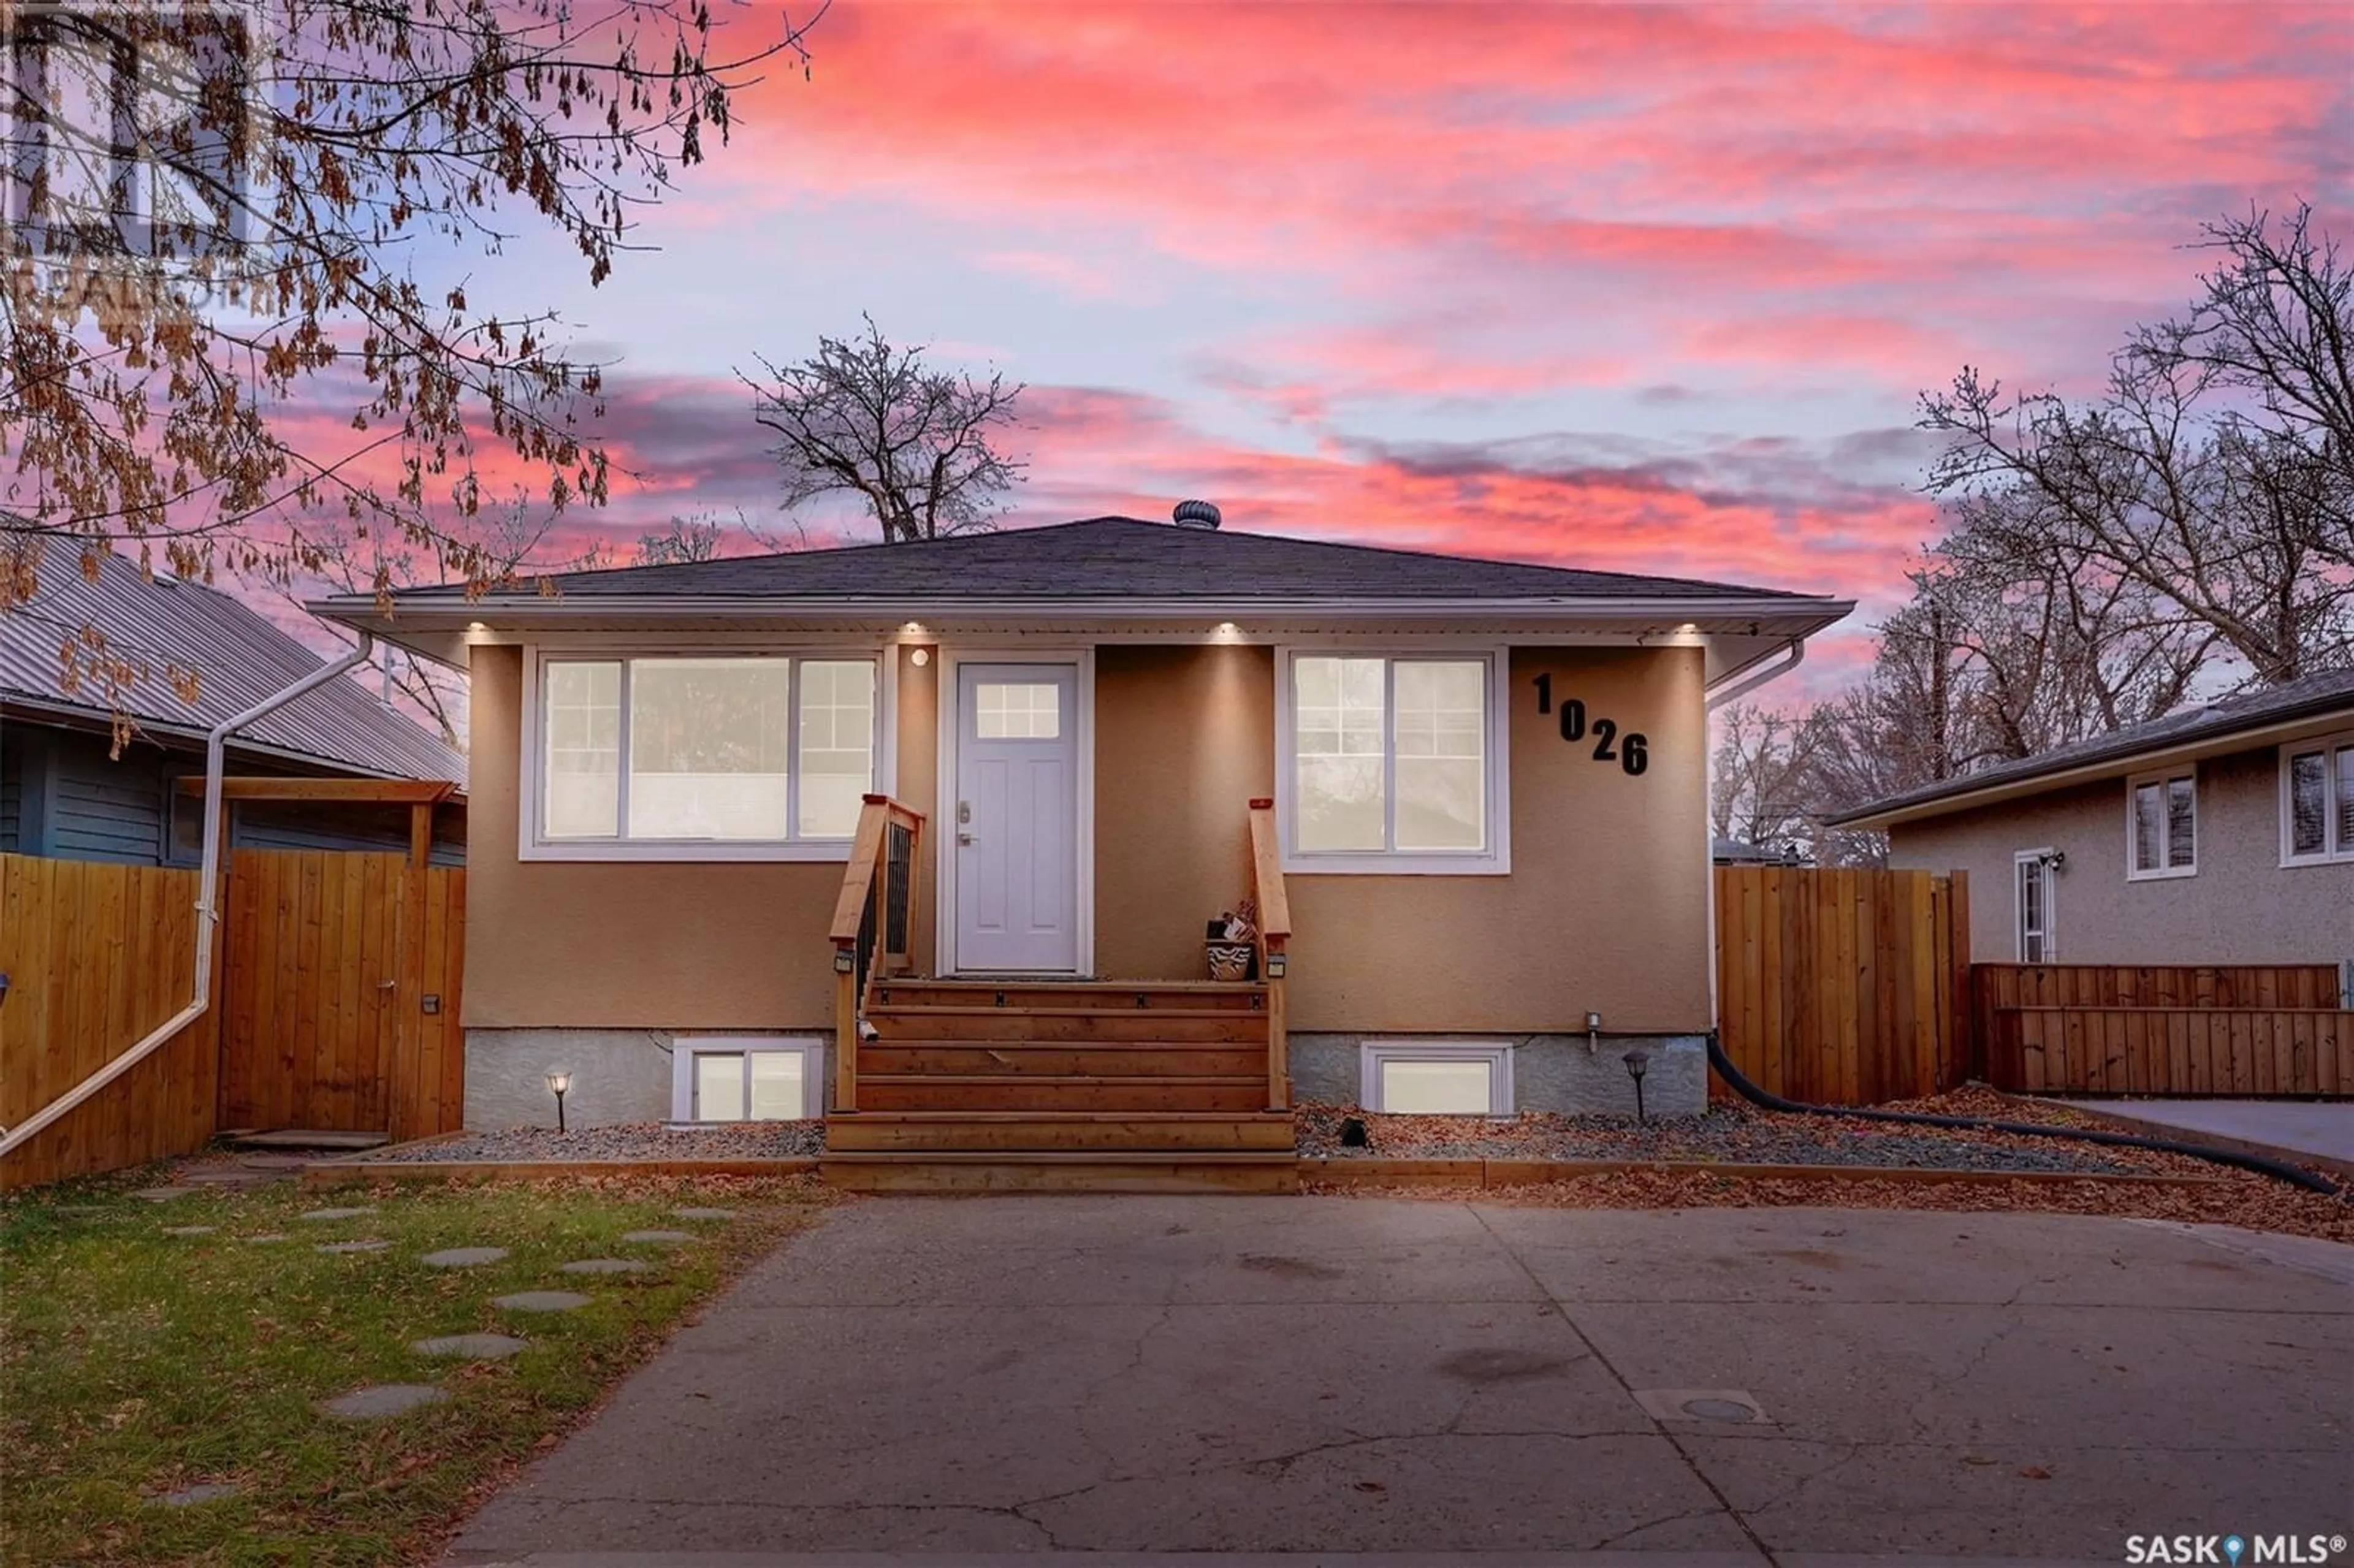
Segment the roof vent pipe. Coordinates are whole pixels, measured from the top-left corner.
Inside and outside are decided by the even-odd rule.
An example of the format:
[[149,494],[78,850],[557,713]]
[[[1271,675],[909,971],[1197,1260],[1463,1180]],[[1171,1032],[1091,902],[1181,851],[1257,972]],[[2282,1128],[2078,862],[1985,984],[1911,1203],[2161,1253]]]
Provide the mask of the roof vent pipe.
[[1172,511],[1172,521],[1180,527],[1216,530],[1221,526],[1222,515],[1219,508],[1209,501],[1188,499],[1179,503]]

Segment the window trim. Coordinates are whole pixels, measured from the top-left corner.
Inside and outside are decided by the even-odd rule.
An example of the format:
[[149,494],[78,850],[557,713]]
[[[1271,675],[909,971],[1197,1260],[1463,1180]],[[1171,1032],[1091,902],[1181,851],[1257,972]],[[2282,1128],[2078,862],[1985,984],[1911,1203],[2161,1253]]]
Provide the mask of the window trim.
[[[1275,796],[1283,870],[1287,874],[1501,875],[1510,874],[1510,644],[1497,643],[1422,646],[1344,642],[1280,645],[1275,662]],[[1295,661],[1301,657],[1354,658],[1447,662],[1484,662],[1488,664],[1486,812],[1490,842],[1486,850],[1475,853],[1455,851],[1301,852],[1296,846]],[[1384,764],[1394,775],[1394,729],[1385,731]],[[1394,726],[1394,710],[1385,707],[1385,724]]]
[[[2174,880],[2196,876],[2200,854],[2198,769],[2195,761],[2131,775],[2126,779],[2126,844],[2124,864],[2127,882]],[[2162,864],[2154,870],[2137,867],[2135,810],[2136,791],[2142,786],[2156,783],[2161,787],[2161,805],[2170,810],[2168,792],[2172,781],[2188,779],[2191,786],[2192,822],[2191,859],[2179,866],[2171,860],[2170,820],[2163,823],[2159,843]]]
[[[896,651],[877,642],[780,646],[548,642],[525,645],[521,700],[517,859],[527,862],[847,862],[854,838],[768,841],[550,838],[544,832],[545,803],[541,789],[547,715],[544,700],[544,665],[554,662],[715,658],[751,658],[873,662],[875,669],[875,789],[887,795],[896,788]],[[795,678],[789,723],[790,755],[798,762],[801,683]],[[620,762],[625,780],[628,762],[625,747]]]
[[[2021,964],[2052,965],[2060,961],[2057,957],[2056,929],[2057,884],[2056,867],[2052,863],[2058,853],[2052,845],[2014,852],[2012,885],[2013,902],[2012,943],[2016,961]],[[2029,863],[2041,863],[2044,896],[2043,919],[2041,932],[2044,951],[2039,959],[2030,959],[2025,953],[2026,938],[2025,909],[2019,868]]]
[[[1457,1114],[1507,1118],[1515,1114],[1516,1092],[1513,1070],[1514,1044],[1508,1041],[1465,1041],[1386,1038],[1360,1041],[1359,1103],[1370,1114]],[[1486,1113],[1390,1113],[1381,1105],[1382,1066],[1391,1062],[1485,1062],[1490,1065],[1490,1107]]]
[[803,1055],[803,1106],[801,1119],[820,1119],[825,1113],[825,1044],[816,1035],[695,1035],[673,1037],[672,1046],[673,1066],[672,1122],[677,1126],[695,1128],[737,1124],[702,1120],[695,1117],[695,1060],[699,1055],[768,1053],[798,1053]]
[[[2354,748],[2354,729],[2306,736],[2278,746],[2276,797],[2281,868],[2323,865],[2354,861],[2354,842],[2338,841],[2338,770],[2336,759],[2338,751]],[[2325,790],[2323,850],[2298,853],[2293,848],[2293,803],[2291,790],[2291,764],[2294,757],[2317,753],[2323,757]]]

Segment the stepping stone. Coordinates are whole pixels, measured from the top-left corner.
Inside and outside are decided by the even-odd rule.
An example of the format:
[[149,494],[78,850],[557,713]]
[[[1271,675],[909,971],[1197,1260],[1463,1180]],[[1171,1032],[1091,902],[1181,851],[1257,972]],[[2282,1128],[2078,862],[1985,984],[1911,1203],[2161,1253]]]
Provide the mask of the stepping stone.
[[573,1292],[539,1290],[524,1292],[495,1298],[493,1304],[505,1309],[538,1313],[548,1313],[568,1311],[588,1304],[592,1298]]
[[199,1483],[175,1490],[148,1495],[146,1499],[151,1505],[175,1509],[187,1507],[235,1496],[239,1489],[233,1483]]
[[625,1233],[620,1239],[626,1243],[673,1245],[695,1240],[693,1233],[679,1230],[648,1229]]
[[370,1253],[387,1249],[391,1244],[383,1240],[366,1239],[329,1244],[318,1244],[315,1250],[330,1254],[347,1254]]
[[649,1265],[640,1260],[618,1258],[592,1258],[570,1262],[560,1266],[560,1271],[571,1274],[586,1274],[605,1275],[641,1272],[649,1268]]
[[206,1224],[195,1224],[183,1226],[165,1227],[163,1234],[178,1236],[191,1236],[213,1234],[217,1227]]
[[137,1190],[131,1195],[151,1202],[159,1202],[192,1194],[199,1191],[197,1187],[173,1185]]
[[411,1350],[419,1355],[458,1357],[485,1360],[504,1359],[518,1352],[526,1346],[526,1340],[496,1333],[475,1332],[426,1339],[412,1343]]
[[733,1219],[737,1212],[732,1209],[710,1207],[679,1207],[672,1209],[671,1213],[676,1218],[697,1221],[715,1221]]
[[449,1396],[444,1390],[434,1384],[391,1384],[365,1387],[323,1402],[320,1407],[325,1414],[347,1420],[371,1420],[394,1416],[428,1404],[445,1401]]
[[509,1255],[508,1248],[478,1246],[445,1249],[423,1255],[419,1261],[426,1265],[438,1267],[461,1267],[493,1263],[504,1259]]
[[334,1221],[370,1214],[376,1211],[372,1207],[328,1207],[303,1213],[300,1216],[302,1220],[315,1222]]

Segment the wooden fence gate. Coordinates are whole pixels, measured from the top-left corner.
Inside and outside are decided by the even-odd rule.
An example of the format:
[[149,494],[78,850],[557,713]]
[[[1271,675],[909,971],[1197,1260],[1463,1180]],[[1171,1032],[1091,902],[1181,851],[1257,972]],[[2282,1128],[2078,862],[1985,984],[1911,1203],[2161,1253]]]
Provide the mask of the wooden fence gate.
[[1962,1082],[1969,1072],[1969,925],[1967,876],[1926,872],[1765,866],[1716,869],[1719,1035],[1734,1065],[1763,1088],[1794,1099],[1840,1106],[1940,1093]]
[[462,1116],[463,1055],[458,1020],[463,969],[464,870],[417,865],[402,855],[337,851],[239,851],[232,857],[222,937],[225,947],[218,1117],[223,1128],[271,1128],[385,1132],[400,1140],[455,1129]]

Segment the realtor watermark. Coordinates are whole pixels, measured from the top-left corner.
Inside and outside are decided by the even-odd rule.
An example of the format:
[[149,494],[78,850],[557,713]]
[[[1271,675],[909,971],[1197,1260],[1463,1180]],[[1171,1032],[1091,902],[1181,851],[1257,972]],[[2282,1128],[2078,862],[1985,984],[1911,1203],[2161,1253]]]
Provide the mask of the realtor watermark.
[[2255,1564],[2281,1565],[2285,1568],[2315,1568],[2341,1560],[2349,1547],[2345,1534],[2221,1534],[2134,1535],[2127,1538],[2125,1560],[2128,1564],[2213,1564],[2220,1568],[2250,1568]]
[[264,8],[235,0],[16,0],[0,10],[0,193],[13,253],[39,264],[128,276],[217,278],[245,267],[257,257],[257,199],[269,131],[272,58]]

